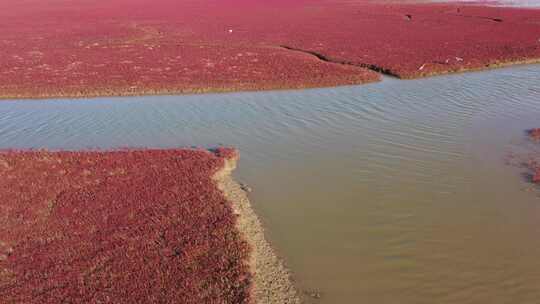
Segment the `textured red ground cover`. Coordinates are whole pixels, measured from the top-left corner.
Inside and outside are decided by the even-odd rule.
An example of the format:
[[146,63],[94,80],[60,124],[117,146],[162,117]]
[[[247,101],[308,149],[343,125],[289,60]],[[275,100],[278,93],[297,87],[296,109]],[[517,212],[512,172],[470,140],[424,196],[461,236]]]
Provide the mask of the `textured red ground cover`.
[[529,173],[527,173],[527,178],[529,178],[531,183],[539,184],[540,182],[540,164],[536,159],[531,157],[525,164],[525,165],[529,171]]
[[540,141],[540,128],[535,128],[528,130],[527,133],[530,139],[534,140],[535,141]]
[[[26,97],[82,95],[102,95],[293,88],[359,83],[378,80],[378,74],[359,66],[377,69],[405,78],[416,77],[540,58],[540,10],[475,6],[459,4],[431,4],[391,3],[387,1],[302,0],[296,1],[231,0],[227,1],[204,0],[190,1],[157,0],[150,2],[141,0],[77,1],[6,0],[0,2],[0,49],[0,97]],[[320,58],[306,52],[318,52]]]
[[[529,172],[530,179],[532,182],[537,184],[540,183],[540,163],[538,160],[537,153],[532,154],[534,155],[528,157],[528,159],[525,163],[525,167],[528,168]],[[540,128],[534,128],[526,131],[527,135],[528,135],[529,139],[535,142],[539,142],[540,140]]]
[[0,152],[0,303],[247,303],[249,299],[250,277],[245,261],[248,253],[247,246],[235,228],[235,218],[228,203],[210,178],[223,164],[224,158],[234,156],[234,150],[220,149],[215,154],[198,150],[155,150],[100,152]]

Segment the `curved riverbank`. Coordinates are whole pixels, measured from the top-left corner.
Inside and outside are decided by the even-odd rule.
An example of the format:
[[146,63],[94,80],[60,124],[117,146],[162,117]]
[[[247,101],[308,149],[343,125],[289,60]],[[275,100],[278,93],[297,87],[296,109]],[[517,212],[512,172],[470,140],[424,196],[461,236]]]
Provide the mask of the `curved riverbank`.
[[220,190],[222,190],[225,196],[231,204],[235,214],[238,215],[237,223],[237,227],[243,237],[249,245],[250,249],[249,261],[248,263],[253,277],[251,293],[254,303],[261,304],[297,304],[301,303],[298,293],[292,283],[289,271],[285,267],[272,248],[270,244],[266,239],[264,233],[264,229],[258,217],[252,207],[245,192],[241,187],[231,176],[232,171],[236,168],[237,156],[226,159],[224,166],[214,177]]

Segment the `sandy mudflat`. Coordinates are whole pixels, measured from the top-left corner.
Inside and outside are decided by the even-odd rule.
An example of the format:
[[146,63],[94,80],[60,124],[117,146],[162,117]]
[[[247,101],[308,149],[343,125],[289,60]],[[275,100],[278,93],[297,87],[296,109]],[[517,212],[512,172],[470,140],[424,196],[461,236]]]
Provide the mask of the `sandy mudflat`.
[[252,208],[245,191],[241,189],[240,185],[231,177],[231,172],[235,169],[237,160],[235,159],[226,160],[224,167],[215,175],[215,179],[218,183],[218,188],[224,192],[225,196],[232,204],[234,212],[239,216],[237,226],[241,234],[247,241],[251,250],[249,260],[250,268],[253,275],[253,279],[252,296],[255,303],[262,304],[277,304],[300,303],[300,299],[296,290],[292,283],[290,274],[282,262],[278,257],[265,237],[263,226]]

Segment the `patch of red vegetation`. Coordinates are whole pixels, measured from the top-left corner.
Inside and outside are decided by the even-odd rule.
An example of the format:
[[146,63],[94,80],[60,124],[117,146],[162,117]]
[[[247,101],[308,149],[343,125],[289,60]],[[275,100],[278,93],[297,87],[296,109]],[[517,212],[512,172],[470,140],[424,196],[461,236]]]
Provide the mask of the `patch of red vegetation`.
[[0,303],[249,303],[250,277],[246,263],[248,249],[235,227],[235,216],[228,202],[217,188],[211,177],[224,165],[224,157],[236,157],[233,149],[218,149],[215,154],[200,150],[148,150],[104,152],[48,152],[44,151],[24,152],[17,151],[0,153],[0,283]]
[[326,24],[324,28],[340,30],[324,30],[317,32],[317,40],[326,42],[321,45],[307,39],[291,38],[291,43],[295,46],[323,53],[328,57],[358,64],[366,64],[401,78],[412,78],[465,70],[473,70],[515,62],[523,62],[540,59],[540,10],[477,6],[454,4],[371,4],[359,2],[348,5],[336,5],[337,1],[325,1],[324,10],[325,17],[311,18],[306,25],[314,30],[321,21]]
[[530,180],[531,182],[536,184],[540,183],[540,163],[536,160],[533,159],[529,159],[526,163],[526,167],[528,168],[530,172],[528,175],[530,178]]
[[529,138],[535,141],[540,141],[540,128],[535,128],[527,131]]
[[[529,156],[529,158],[525,165],[529,170],[530,172],[530,180],[534,183],[539,184],[540,182],[540,163],[537,159],[537,157],[531,156]],[[540,141],[540,128],[534,128],[526,131],[527,134],[530,140],[536,142]]]
[[517,167],[524,170],[523,175],[527,182],[531,182],[535,184],[540,184],[540,152],[538,144],[540,141],[540,128],[533,128],[525,131],[527,141],[524,145],[525,151],[520,153],[511,153],[505,157],[505,164],[512,166]]
[[141,0],[80,1],[56,0],[49,1],[33,0],[23,1],[8,0],[0,2],[0,25],[2,29],[0,63],[0,97],[88,96],[296,88],[370,82],[380,79],[374,70],[406,78],[490,67],[518,62],[528,62],[540,59],[540,10],[466,5],[462,4],[396,3],[368,1],[316,0],[284,1],[242,0],[220,1],[201,0],[191,1],[156,0],[151,5]]
[[533,183],[540,183],[540,169],[537,167],[534,171],[534,173],[533,173],[531,178]]

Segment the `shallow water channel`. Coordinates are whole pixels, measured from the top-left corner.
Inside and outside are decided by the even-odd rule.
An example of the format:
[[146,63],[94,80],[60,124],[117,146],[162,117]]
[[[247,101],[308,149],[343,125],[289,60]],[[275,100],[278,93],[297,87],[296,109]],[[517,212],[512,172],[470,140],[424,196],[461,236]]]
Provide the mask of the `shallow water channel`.
[[489,5],[496,6],[520,7],[531,8],[540,8],[540,0],[432,0],[429,2],[447,2],[451,3],[456,2],[461,2],[473,4]]
[[68,149],[133,147],[214,147],[221,144],[238,147],[242,158],[235,178],[252,186],[251,200],[264,222],[277,251],[285,258],[301,290],[318,290],[321,299],[307,299],[309,303],[537,303],[540,299],[540,194],[524,181],[521,169],[505,164],[506,155],[526,153],[530,147],[523,133],[525,129],[540,126],[540,65],[530,65],[489,71],[436,77],[419,80],[386,79],[378,84],[311,90],[183,96],[159,96],[128,98],[101,98],[82,100],[32,100],[0,102],[0,148],[35,148]]

